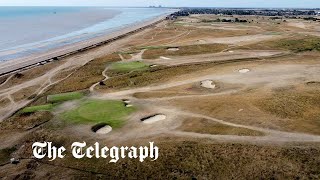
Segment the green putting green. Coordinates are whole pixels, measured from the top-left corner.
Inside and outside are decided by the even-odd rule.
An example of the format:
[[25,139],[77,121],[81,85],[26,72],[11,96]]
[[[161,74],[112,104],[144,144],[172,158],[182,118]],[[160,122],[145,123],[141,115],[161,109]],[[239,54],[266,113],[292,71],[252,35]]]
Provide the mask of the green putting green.
[[52,95],[49,95],[47,98],[48,102],[52,103],[56,103],[72,100],[79,99],[83,97],[84,95],[83,93],[79,92],[72,92],[68,93],[64,93]]
[[120,127],[124,124],[124,120],[126,116],[135,111],[135,107],[125,107],[124,103],[121,101],[91,100],[87,100],[82,102],[81,102],[79,106],[76,108],[72,110],[65,112],[62,114],[62,118],[67,121],[77,123],[106,123],[113,127],[114,128]]
[[142,62],[136,61],[132,62],[121,62],[113,63],[111,67],[112,70],[121,71],[128,71],[141,70],[145,70],[149,68],[149,65],[146,64]]
[[21,110],[23,111],[20,112],[25,113],[31,113],[39,111],[50,111],[56,106],[53,104],[48,104],[44,105],[36,106],[27,107]]

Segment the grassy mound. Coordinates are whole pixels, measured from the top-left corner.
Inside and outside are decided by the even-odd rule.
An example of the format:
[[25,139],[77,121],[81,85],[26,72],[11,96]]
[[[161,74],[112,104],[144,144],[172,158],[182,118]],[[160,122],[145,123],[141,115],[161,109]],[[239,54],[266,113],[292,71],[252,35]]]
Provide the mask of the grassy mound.
[[62,114],[62,118],[68,121],[76,123],[106,123],[113,127],[114,128],[120,127],[122,126],[124,122],[124,118],[135,110],[133,107],[128,108],[124,106],[123,102],[119,101],[92,100],[87,100],[80,103],[80,106],[75,109],[66,112]]
[[137,70],[145,70],[149,68],[149,65],[146,64],[142,62],[135,61],[133,62],[124,62],[126,63],[121,62],[113,63],[111,67],[112,70],[121,72],[125,72]]
[[52,95],[49,95],[47,99],[49,103],[55,103],[67,101],[71,100],[80,99],[84,96],[84,94],[80,92],[71,92],[69,93],[64,93]]

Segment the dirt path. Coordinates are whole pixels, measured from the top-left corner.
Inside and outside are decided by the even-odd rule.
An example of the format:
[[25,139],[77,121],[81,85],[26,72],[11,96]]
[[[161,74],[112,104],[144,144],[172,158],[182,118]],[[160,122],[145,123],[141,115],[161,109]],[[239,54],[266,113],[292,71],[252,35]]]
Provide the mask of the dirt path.
[[9,76],[1,85],[0,83],[0,87],[4,86],[10,79],[14,77],[14,75]]
[[134,55],[132,55],[132,57],[128,60],[126,61],[139,61],[143,60],[142,57],[143,53],[148,49],[144,49],[142,50],[138,53]]
[[[106,77],[101,81],[105,81],[109,79],[108,75],[106,74],[107,70],[108,72],[109,66],[107,66],[102,73],[102,76]],[[96,86],[100,84],[100,82],[96,82],[98,83],[93,84],[89,89],[91,93],[95,93],[94,89],[95,89]]]

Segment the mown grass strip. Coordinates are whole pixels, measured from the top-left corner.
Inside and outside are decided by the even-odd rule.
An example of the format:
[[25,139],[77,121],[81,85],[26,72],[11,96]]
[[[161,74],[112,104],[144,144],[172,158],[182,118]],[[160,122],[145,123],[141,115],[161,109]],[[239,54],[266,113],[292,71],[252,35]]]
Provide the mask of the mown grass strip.
[[156,49],[165,49],[170,47],[164,46],[141,46],[143,47],[139,47],[139,49],[145,49],[149,50]]
[[124,62],[126,63],[121,62],[113,63],[111,67],[111,70],[123,72],[138,70],[145,70],[149,68],[149,65],[146,64],[142,62],[136,61],[132,62]]
[[47,97],[47,101],[50,103],[57,103],[71,100],[80,99],[85,96],[84,95],[84,94],[80,92],[71,92],[67,93],[64,93],[52,95],[50,95]]
[[56,106],[53,104],[45,104],[47,105],[43,105],[35,106],[27,107],[21,110],[23,111],[20,112],[25,113],[33,113],[39,111],[50,111]]

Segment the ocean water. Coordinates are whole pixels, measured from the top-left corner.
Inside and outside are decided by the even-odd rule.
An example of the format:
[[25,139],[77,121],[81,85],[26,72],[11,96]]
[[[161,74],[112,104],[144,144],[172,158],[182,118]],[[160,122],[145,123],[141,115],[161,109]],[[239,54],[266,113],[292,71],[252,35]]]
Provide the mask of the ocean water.
[[45,52],[60,47],[83,41],[96,37],[108,34],[130,25],[149,20],[161,15],[172,12],[172,10],[163,8],[118,8],[96,7],[0,7],[0,61],[6,61],[14,59],[21,58],[38,53]]

